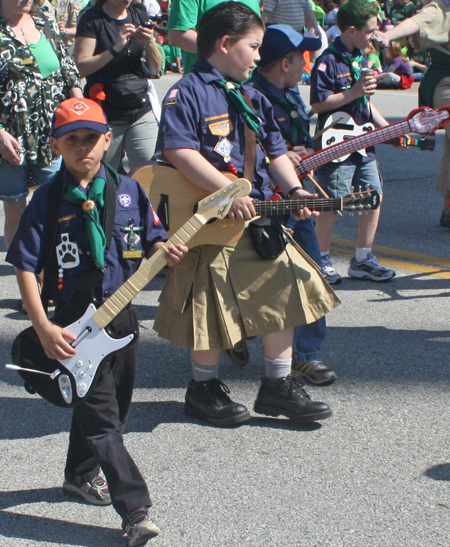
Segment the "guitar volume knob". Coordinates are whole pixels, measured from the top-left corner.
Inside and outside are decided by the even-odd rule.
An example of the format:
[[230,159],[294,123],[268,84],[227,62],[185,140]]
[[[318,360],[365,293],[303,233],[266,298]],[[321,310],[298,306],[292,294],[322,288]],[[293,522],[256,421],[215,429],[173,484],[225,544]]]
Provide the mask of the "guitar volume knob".
[[76,361],[76,365],[78,368],[82,368],[83,366],[83,361],[79,360]]

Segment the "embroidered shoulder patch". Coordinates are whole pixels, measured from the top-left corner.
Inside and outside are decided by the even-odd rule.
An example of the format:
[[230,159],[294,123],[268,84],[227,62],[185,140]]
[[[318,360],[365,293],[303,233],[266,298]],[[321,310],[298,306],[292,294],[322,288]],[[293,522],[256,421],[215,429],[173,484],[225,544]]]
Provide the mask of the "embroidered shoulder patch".
[[164,102],[163,107],[163,108],[170,105],[176,104],[177,100],[176,98],[172,98],[174,99],[169,99]]
[[322,71],[326,71],[327,66],[326,63],[323,62],[319,64],[318,69],[318,70]]

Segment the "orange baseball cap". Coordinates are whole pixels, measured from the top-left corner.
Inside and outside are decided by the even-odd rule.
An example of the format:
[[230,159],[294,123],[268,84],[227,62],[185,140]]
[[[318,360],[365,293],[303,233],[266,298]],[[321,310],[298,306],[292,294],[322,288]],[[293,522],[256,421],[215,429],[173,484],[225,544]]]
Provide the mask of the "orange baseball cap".
[[58,138],[71,131],[82,128],[92,129],[105,135],[109,129],[107,118],[100,105],[96,102],[92,100],[83,98],[70,98],[60,103],[53,116],[52,125],[52,136]]

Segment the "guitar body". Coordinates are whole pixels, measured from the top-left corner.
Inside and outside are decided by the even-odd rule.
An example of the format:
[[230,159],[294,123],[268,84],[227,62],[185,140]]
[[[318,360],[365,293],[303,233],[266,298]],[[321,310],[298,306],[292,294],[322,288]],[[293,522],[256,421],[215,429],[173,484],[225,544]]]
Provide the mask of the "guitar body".
[[20,370],[19,372],[29,388],[54,405],[67,408],[76,406],[86,400],[96,384],[104,364],[116,353],[137,342],[137,332],[132,332],[121,338],[115,338],[108,329],[99,327],[92,318],[97,309],[92,294],[101,277],[101,272],[94,271],[89,273],[78,283],[66,305],[51,321],[55,324],[64,328],[78,337],[82,332],[87,334],[76,347],[77,353],[71,358],[59,361],[48,358],[33,327],[28,328],[18,335],[14,342],[12,352],[13,363],[18,366],[51,374],[52,376]]
[[[133,178],[137,180],[144,189],[163,224],[169,237],[192,216],[196,209],[197,203],[207,195],[203,189],[192,183],[177,170],[172,167],[164,165],[146,165],[133,173]],[[189,248],[206,244],[228,245],[237,242],[242,235],[245,227],[245,221],[235,220],[227,218],[214,220],[202,228],[187,244]],[[238,179],[233,174],[223,173],[231,181]]]
[[[321,135],[321,148],[324,149],[343,142],[351,138],[362,136],[375,129],[375,126],[371,123],[367,123],[361,126],[357,124],[349,114],[345,112],[334,112],[325,122],[324,127],[333,126]],[[347,154],[331,161],[336,163],[339,163],[348,158],[350,154]],[[357,152],[364,156],[368,156],[365,149],[357,150]]]

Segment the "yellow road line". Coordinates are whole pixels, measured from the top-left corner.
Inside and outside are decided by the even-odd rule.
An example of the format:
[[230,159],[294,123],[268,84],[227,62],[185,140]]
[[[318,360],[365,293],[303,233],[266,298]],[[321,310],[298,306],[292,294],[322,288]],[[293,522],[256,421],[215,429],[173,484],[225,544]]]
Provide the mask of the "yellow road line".
[[[378,256],[380,252],[395,256],[395,255],[413,260],[440,265],[450,268],[450,261],[437,257],[415,253],[379,246],[374,246],[373,249],[377,254],[378,261],[385,266],[396,269],[401,269],[435,276],[447,279],[450,279],[450,271],[441,270],[431,267],[389,258],[382,257]],[[340,256],[346,256],[350,258],[354,255],[354,251],[332,246],[333,253]],[[332,243],[339,245],[343,245],[355,248],[356,242],[349,240],[338,238],[333,238]]]
[[[381,253],[400,257],[412,260],[443,266],[450,269],[450,260],[423,254],[400,250],[382,246],[378,246],[374,245],[373,250],[377,253]],[[355,248],[356,244],[355,241],[339,238],[332,238],[332,243],[339,245]]]

